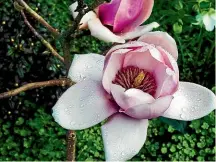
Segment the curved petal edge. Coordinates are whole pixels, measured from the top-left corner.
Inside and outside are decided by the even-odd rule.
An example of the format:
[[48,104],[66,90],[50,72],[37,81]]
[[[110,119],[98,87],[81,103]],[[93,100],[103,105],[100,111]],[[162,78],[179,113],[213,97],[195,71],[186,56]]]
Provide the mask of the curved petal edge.
[[108,100],[108,97],[101,84],[101,82],[94,81],[88,80],[90,81],[83,81],[69,88],[59,99],[53,108],[53,114],[52,114],[56,122],[64,128],[72,130],[79,130],[88,128],[97,124],[116,112],[117,110],[116,104],[114,104]]
[[162,116],[165,117],[173,119],[189,121],[201,118],[207,115],[216,108],[216,97],[214,93],[210,90],[200,85],[194,83],[186,82],[180,82],[178,91],[174,94],[174,98],[171,103],[170,107],[166,110]]
[[146,139],[147,133],[148,124],[148,120],[144,119],[140,120],[136,120],[125,115],[119,113],[111,117],[110,118],[101,128],[105,152],[106,160],[111,161],[123,161],[131,159],[134,156],[139,152],[143,145]]

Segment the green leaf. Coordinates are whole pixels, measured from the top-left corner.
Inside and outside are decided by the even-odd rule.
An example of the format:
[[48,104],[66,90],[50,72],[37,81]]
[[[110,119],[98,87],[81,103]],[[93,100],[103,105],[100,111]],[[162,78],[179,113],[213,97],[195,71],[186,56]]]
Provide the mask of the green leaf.
[[165,123],[171,126],[176,130],[177,130],[182,133],[186,133],[186,129],[185,131],[187,124],[187,122],[185,121],[176,120],[163,117],[159,117],[160,120]]
[[180,34],[182,31],[182,25],[180,23],[176,23],[173,25],[173,29],[175,33]]
[[24,123],[24,119],[21,117],[20,116],[16,122],[16,125],[22,125]]

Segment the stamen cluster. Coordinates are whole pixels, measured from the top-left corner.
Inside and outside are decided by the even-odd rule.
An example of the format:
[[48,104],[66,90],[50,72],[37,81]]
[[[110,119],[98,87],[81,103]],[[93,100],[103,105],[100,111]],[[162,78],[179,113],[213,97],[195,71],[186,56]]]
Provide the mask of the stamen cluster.
[[143,69],[139,69],[138,67],[129,66],[124,68],[123,68],[120,70],[119,70],[113,83],[121,86],[125,88],[126,89],[134,88],[142,90],[142,91],[147,93],[153,96],[154,96],[157,87],[156,82],[152,74],[148,72]]

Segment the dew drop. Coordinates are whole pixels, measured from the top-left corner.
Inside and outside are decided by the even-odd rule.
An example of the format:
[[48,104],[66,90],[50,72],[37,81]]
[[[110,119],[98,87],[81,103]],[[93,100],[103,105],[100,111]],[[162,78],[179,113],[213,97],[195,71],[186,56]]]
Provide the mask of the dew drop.
[[74,126],[76,124],[73,120],[72,122],[71,120],[70,125]]
[[198,98],[197,101],[200,102],[202,100]]
[[84,101],[84,99],[82,98],[78,99],[81,101]]
[[88,69],[92,68],[92,66],[88,65],[85,67]]
[[119,109],[120,114],[121,113],[124,113],[126,111],[123,109]]
[[182,114],[179,116],[183,119],[185,119],[185,118],[184,114]]
[[79,78],[85,80],[86,78],[87,77],[81,74],[80,75],[79,77],[81,77]]
[[181,110],[185,112],[186,110],[186,108],[184,108]]

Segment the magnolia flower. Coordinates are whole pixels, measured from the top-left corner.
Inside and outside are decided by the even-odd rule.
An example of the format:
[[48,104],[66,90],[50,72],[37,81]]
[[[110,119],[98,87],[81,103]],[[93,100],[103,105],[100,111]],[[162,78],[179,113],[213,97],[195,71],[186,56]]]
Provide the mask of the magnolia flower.
[[[125,43],[125,40],[132,39],[140,36],[147,32],[151,31],[153,28],[157,28],[159,25],[158,23],[154,22],[150,24],[141,26],[140,25],[148,19],[152,11],[154,0],[113,0],[109,3],[105,3],[98,6],[95,10],[95,12],[91,11],[84,15],[80,23],[80,29],[87,28],[91,31],[91,35],[106,42],[110,42]],[[75,12],[78,5],[77,1],[70,6],[71,13],[75,19],[79,12]]]
[[138,153],[146,140],[148,124],[148,119],[155,118],[161,116],[173,119],[189,121],[200,118],[208,114],[216,108],[216,104],[215,95],[208,89],[197,84],[179,81],[179,72],[176,60],[178,56],[177,46],[173,38],[166,33],[157,31],[159,32],[150,32],[141,37],[136,41],[132,41],[125,44],[115,46],[109,50],[105,57],[97,54],[76,55],[69,71],[69,77],[78,84],[69,88],[59,99],[53,108],[53,118],[63,127],[70,130],[76,130],[85,129],[95,125],[108,118],[105,124],[101,127],[104,145],[106,160],[128,160]]
[[211,10],[203,16],[203,22],[205,26],[205,29],[208,31],[213,31],[216,26],[216,11],[213,9]]

